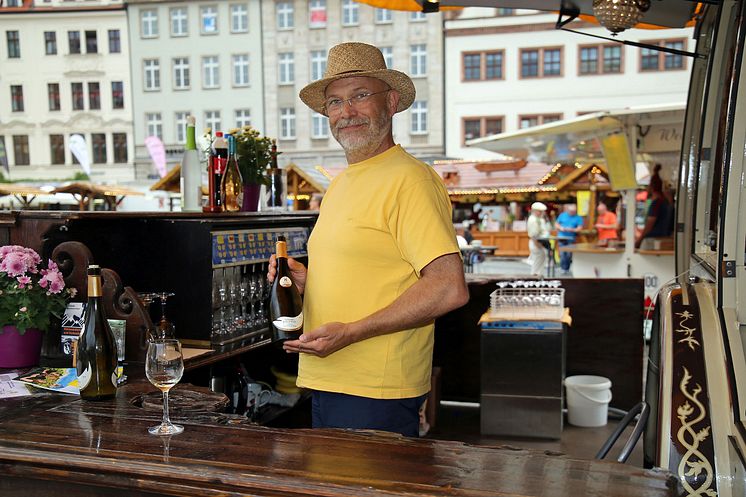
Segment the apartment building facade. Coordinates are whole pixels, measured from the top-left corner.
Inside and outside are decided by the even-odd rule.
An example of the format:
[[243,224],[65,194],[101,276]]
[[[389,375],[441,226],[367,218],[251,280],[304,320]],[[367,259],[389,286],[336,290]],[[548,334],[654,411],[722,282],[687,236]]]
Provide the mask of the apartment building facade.
[[440,14],[423,14],[419,12],[400,12],[376,8],[350,0],[262,0],[262,11],[266,116],[266,135],[277,138],[281,164],[295,163],[300,166],[340,166],[346,164],[343,151],[331,135],[326,117],[308,109],[298,97],[298,92],[308,83],[324,76],[328,49],[341,42],[357,41],[373,44],[382,50],[388,67],[410,74],[418,93],[412,107],[394,117],[393,133],[395,141],[425,161],[443,154],[443,57],[442,18]]
[[81,134],[85,140],[91,164],[91,179],[100,182],[126,181],[134,178],[133,164],[132,109],[129,98],[130,86],[126,12],[122,0],[88,0],[85,5],[59,0],[9,0],[0,8],[0,146],[4,150],[9,172],[0,168],[3,174],[13,179],[59,180],[69,178],[83,170],[69,149],[70,136]]
[[[446,153],[451,158],[486,159],[494,157],[493,153],[464,145],[467,140],[575,117],[589,112],[648,105],[685,103],[691,65],[688,57],[625,45],[555,29],[556,15],[524,11],[471,8],[452,15],[444,24],[445,47]],[[694,48],[693,29],[632,30],[621,33],[619,38],[688,51]],[[610,37],[606,28],[576,20],[570,27],[582,32]]]
[[139,179],[155,176],[155,168],[144,143],[147,136],[157,136],[164,143],[169,167],[180,161],[185,141],[186,118],[192,114],[196,117],[198,134],[205,128],[216,131],[251,125],[263,132],[264,111],[262,70],[261,5],[260,0],[194,0],[172,1],[134,0],[127,3],[131,44],[131,61],[137,173]]

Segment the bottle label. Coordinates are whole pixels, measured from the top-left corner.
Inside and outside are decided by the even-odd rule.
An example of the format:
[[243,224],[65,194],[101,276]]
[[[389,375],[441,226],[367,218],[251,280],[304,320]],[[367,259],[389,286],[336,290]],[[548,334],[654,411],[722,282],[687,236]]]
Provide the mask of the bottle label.
[[302,328],[303,324],[303,313],[301,312],[298,316],[292,317],[285,316],[281,316],[274,320],[273,324],[278,330],[283,331],[296,331]]
[[80,391],[84,390],[89,384],[91,380],[92,376],[91,367],[90,369],[90,364],[87,364],[82,374],[78,375],[78,386]]
[[214,174],[221,174],[219,175],[225,174],[227,167],[227,158],[220,157],[216,156],[212,156],[211,158],[213,162],[213,168]]
[[289,277],[285,276],[284,276],[282,277],[281,277],[279,282],[280,286],[285,287],[283,288],[288,288],[292,285],[292,281]]

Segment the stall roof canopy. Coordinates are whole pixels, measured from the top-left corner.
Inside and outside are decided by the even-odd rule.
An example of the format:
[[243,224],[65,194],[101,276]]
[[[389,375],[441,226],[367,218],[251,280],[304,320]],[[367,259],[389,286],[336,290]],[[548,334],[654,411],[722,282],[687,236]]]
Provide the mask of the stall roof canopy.
[[507,132],[468,141],[467,145],[481,148],[525,160],[548,163],[569,162],[587,163],[605,161],[601,141],[607,136],[617,133],[626,133],[631,126],[635,126],[644,139],[641,143],[640,151],[658,151],[679,150],[681,141],[681,129],[684,119],[685,104],[632,107],[618,110],[596,112],[573,118],[511,132]]
[[101,197],[112,196],[141,196],[145,193],[121,186],[97,184],[91,182],[83,181],[78,182],[68,183],[54,189],[54,193],[68,193],[77,195]]
[[543,186],[538,183],[550,172],[550,166],[544,163],[535,163],[523,161],[507,160],[500,161],[439,161],[433,165],[434,170],[441,176],[450,195],[463,195],[555,191],[556,187],[549,185]]

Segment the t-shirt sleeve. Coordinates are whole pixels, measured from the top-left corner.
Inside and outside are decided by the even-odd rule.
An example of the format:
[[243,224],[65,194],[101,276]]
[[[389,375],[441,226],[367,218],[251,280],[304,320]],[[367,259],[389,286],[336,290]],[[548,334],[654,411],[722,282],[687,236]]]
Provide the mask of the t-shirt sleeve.
[[389,227],[403,258],[410,263],[418,275],[424,267],[440,256],[452,253],[460,253],[452,221],[450,201],[444,188],[433,180],[428,179],[417,182],[399,193],[396,204],[389,217]]

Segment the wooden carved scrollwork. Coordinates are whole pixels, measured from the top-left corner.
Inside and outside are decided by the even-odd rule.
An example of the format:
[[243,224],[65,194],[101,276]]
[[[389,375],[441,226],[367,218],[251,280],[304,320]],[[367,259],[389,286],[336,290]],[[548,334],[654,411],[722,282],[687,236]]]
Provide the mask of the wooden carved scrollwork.
[[77,291],[77,300],[85,300],[87,297],[87,268],[89,264],[93,263],[93,257],[91,252],[85,244],[74,241],[70,241],[62,243],[55,247],[52,253],[52,259],[58,266],[64,278],[65,284],[67,288],[75,288]]

